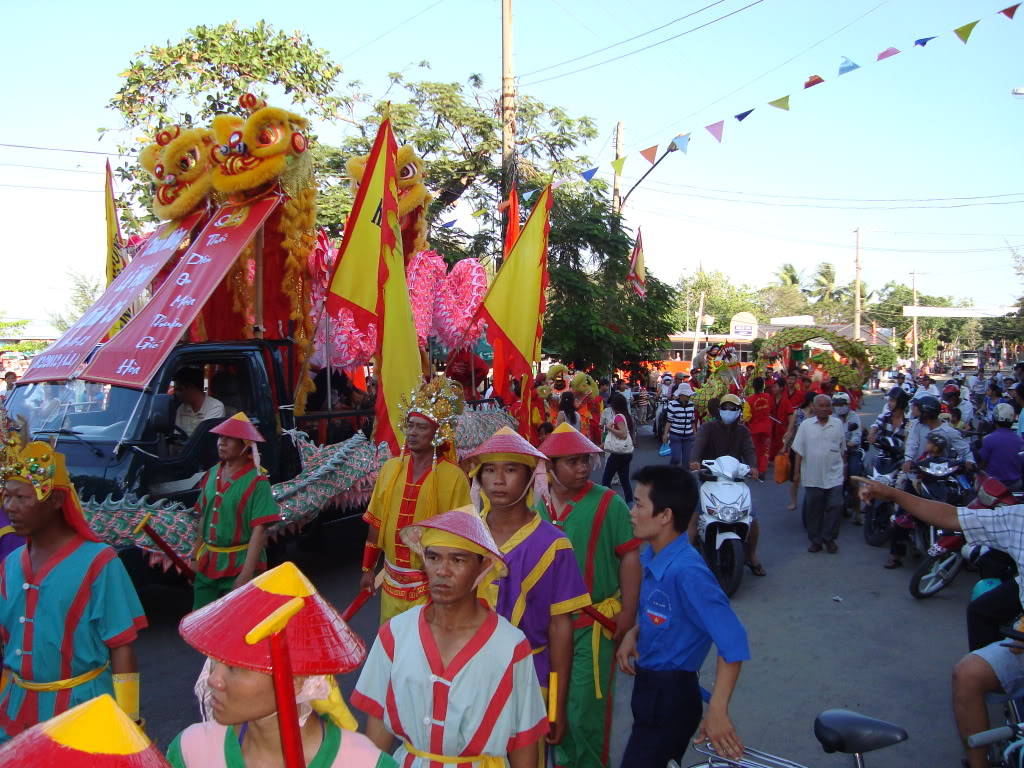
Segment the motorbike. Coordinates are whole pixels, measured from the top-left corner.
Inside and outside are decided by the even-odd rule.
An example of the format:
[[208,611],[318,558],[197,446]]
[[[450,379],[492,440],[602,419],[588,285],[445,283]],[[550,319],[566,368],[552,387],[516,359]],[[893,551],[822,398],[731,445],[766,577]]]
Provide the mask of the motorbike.
[[[867,544],[877,547],[888,542],[892,516],[895,512],[895,506],[890,502],[875,500],[863,509],[863,535]],[[876,447],[878,452],[875,466],[872,471],[872,479],[890,485],[894,485],[903,459],[903,443],[898,437],[886,436],[877,440]]]
[[698,516],[698,546],[708,566],[727,596],[734,594],[742,581],[745,559],[745,545],[752,523],[750,490],[742,480],[750,474],[750,467],[731,456],[702,461]]

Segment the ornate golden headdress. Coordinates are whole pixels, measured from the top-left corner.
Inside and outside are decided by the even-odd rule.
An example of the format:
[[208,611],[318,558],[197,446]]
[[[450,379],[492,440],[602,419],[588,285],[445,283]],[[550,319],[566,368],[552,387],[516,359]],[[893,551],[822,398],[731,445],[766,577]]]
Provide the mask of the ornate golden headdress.
[[447,442],[450,446],[454,446],[458,419],[465,409],[464,391],[461,384],[442,375],[438,375],[419,387],[410,397],[403,395],[398,405],[399,413],[406,419],[413,414],[423,416],[438,425],[433,441],[434,448],[438,448]]
[[53,489],[59,473],[67,480],[66,484],[70,485],[63,459],[48,443],[37,441],[23,445],[19,432],[8,427],[8,418],[6,412],[0,407],[0,439],[2,439],[2,458],[0,458],[0,479],[4,482],[11,480],[19,480],[32,485],[40,502],[47,498]]

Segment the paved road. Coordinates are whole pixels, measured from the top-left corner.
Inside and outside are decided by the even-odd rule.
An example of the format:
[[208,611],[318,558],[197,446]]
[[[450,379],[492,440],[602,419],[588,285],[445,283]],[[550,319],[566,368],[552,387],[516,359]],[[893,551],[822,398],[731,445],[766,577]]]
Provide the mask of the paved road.
[[[812,734],[815,714],[830,707],[844,707],[903,724],[910,734],[909,742],[871,755],[867,763],[874,768],[959,765],[960,754],[949,702],[950,667],[966,649],[964,607],[975,576],[965,573],[948,589],[925,602],[912,599],[907,587],[915,561],[894,572],[882,569],[887,551],[866,546],[859,528],[844,520],[837,555],[806,553],[807,542],[798,514],[786,511],[789,490],[770,481],[751,487],[762,524],[761,556],[769,576],[759,579],[747,574],[732,603],[749,631],[753,660],[744,666],[731,711],[744,742],[809,766],[846,766],[847,757],[824,755]],[[151,625],[137,643],[143,674],[143,710],[152,736],[164,747],[172,736],[198,717],[192,690],[202,659],[177,638],[176,623],[189,606],[191,596],[178,589],[153,589],[142,594]],[[288,554],[341,609],[357,591],[359,555],[363,533],[358,525],[338,525],[318,536],[319,551],[302,551],[293,544]],[[629,731],[629,679],[619,678],[612,752],[619,755]],[[354,628],[370,643],[376,628],[376,605],[370,604],[354,619]],[[652,437],[642,437],[633,468],[659,459]],[[354,672],[340,680],[346,695],[356,682]],[[704,683],[709,688],[713,677],[713,658],[704,669]],[[865,410],[878,412],[882,398],[870,397]],[[684,765],[697,760],[692,753]]]

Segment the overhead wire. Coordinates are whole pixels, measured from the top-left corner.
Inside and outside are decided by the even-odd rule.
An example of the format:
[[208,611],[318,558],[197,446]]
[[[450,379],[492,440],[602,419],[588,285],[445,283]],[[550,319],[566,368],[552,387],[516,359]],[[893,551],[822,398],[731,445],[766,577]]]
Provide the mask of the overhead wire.
[[39,190],[58,191],[83,192],[92,193],[101,193],[104,191],[99,189],[94,190],[88,189],[72,188],[56,187],[9,184],[0,183],[0,187],[8,188],[27,189]]
[[415,19],[441,4],[445,0],[437,0],[435,2],[404,20],[350,52],[341,57],[344,60],[364,50],[383,38]]
[[579,73],[643,52],[717,23],[740,13],[765,1],[763,0],[755,0],[753,2],[722,16],[673,36],[632,51],[571,71],[554,75],[527,83],[521,83],[522,86],[531,86]]
[[527,77],[566,65],[611,49],[648,35],[691,17],[727,0],[714,0],[716,1],[697,10],[641,33],[617,42],[561,62],[543,67],[520,75],[520,77]]
[[99,171],[82,169],[59,168],[44,166],[27,165],[21,164],[0,162],[0,166],[9,167],[43,170],[62,172],[87,173],[92,174],[104,175],[104,171]]
[[61,152],[107,156],[118,157],[130,157],[130,155],[98,151],[83,150],[38,146],[36,146],[4,143],[0,143],[0,147],[15,148],[20,149]]

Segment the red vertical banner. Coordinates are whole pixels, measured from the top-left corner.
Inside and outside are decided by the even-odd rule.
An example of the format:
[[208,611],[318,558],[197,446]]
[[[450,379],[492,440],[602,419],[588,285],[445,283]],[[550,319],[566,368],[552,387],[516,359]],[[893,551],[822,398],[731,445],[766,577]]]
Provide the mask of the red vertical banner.
[[112,340],[99,351],[81,375],[82,379],[141,389],[146,385],[230,269],[237,257],[280,202],[279,195],[272,195],[248,203],[224,205],[220,207],[149,303]]
[[43,353],[34,358],[21,382],[30,382],[64,380],[73,374],[111,327],[142,293],[178,250],[200,220],[203,212],[195,212],[181,220],[164,223],[150,236],[144,249],[125,267],[119,272],[99,299],[52,345]]

